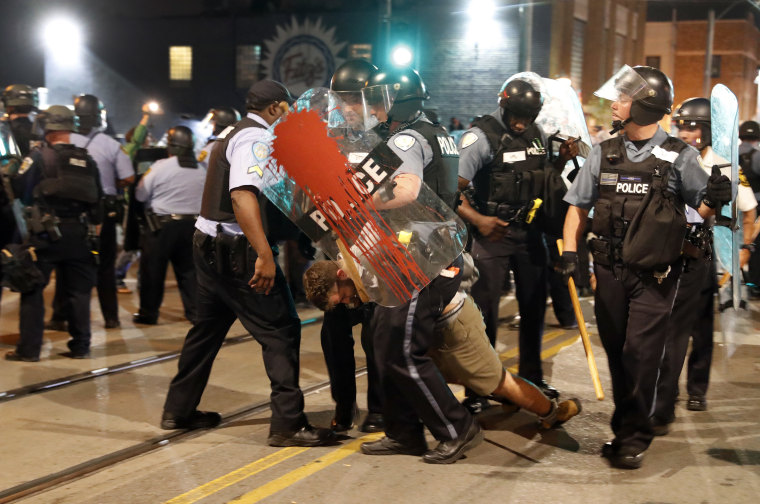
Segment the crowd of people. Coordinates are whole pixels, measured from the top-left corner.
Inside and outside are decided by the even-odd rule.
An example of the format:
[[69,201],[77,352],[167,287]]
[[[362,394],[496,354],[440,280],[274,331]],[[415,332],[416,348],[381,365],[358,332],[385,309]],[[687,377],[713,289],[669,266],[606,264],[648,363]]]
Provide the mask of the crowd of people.
[[[221,423],[220,413],[197,410],[216,356],[231,325],[237,318],[261,345],[264,365],[271,382],[270,446],[318,446],[337,442],[335,434],[351,430],[359,419],[352,328],[359,323],[368,369],[367,413],[358,430],[386,434],[360,448],[367,455],[415,454],[427,463],[452,464],[484,439],[476,415],[496,403],[533,412],[544,429],[557,427],[582,411],[578,398],[565,399],[545,378],[540,354],[549,294],[560,327],[577,328],[566,281],[594,287],[596,324],[609,364],[615,409],[610,422],[613,438],[600,449],[613,467],[638,469],[654,436],[665,435],[674,420],[679,378],[691,338],[687,386],[689,410],[706,410],[717,274],[711,240],[716,211],[735,200],[744,227],[741,266],[749,266],[746,297],[757,294],[760,254],[752,254],[758,233],[756,208],[760,190],[760,126],[752,120],[740,125],[741,172],[737,197],[732,194],[731,168],[712,149],[710,101],[694,97],[673,108],[673,82],[657,68],[624,66],[597,93],[611,102],[612,131],[595,144],[568,184],[564,168],[580,154],[580,139],[563,139],[556,148],[537,121],[546,98],[540,77],[526,72],[509,77],[496,92],[499,106],[465,126],[453,117],[448,130],[425,114],[422,103],[431,97],[420,74],[409,67],[380,69],[365,60],[348,60],[332,76],[326,134],[336,139],[346,160],[355,169],[367,160],[382,160],[391,171],[385,185],[367,189],[367,216],[411,207],[429,187],[441,206],[444,225],[464,221],[470,233],[464,252],[450,241],[434,242],[453,253],[437,274],[393,306],[385,306],[374,293],[378,272],[367,267],[380,255],[378,242],[339,243],[340,256],[313,262],[302,277],[306,298],[326,312],[320,336],[336,411],[329,428],[314,428],[307,419],[299,379],[300,325],[292,290],[302,279],[285,276],[277,259],[277,243],[286,238],[313,256],[312,240],[290,224],[265,197],[267,167],[277,158],[270,127],[294,110],[295,99],[283,83],[267,79],[256,82],[247,93],[243,117],[231,106],[213,109],[214,134],[200,151],[191,129],[178,124],[167,131],[165,145],[148,145],[149,109],[123,145],[105,133],[105,105],[93,94],[80,95],[72,104],[37,110],[36,90],[26,85],[9,85],[3,93],[2,264],[3,284],[21,293],[18,345],[4,356],[9,361],[39,362],[44,329],[69,331],[67,358],[90,357],[90,296],[96,286],[106,329],[119,329],[117,294],[117,226],[125,225],[124,251],[140,250],[138,324],[158,324],[168,263],[172,263],[189,329],[164,405],[162,429],[211,428]],[[500,298],[511,277],[519,310],[519,363],[517,375],[506,371],[494,349],[498,340]],[[407,248],[431,249],[435,233],[416,231],[404,239]],[[56,271],[54,313],[45,324],[43,290]],[[670,113],[679,136],[670,136],[659,124]],[[460,403],[447,383],[464,384],[467,397]],[[405,276],[413,265],[383,264]],[[425,428],[439,444],[429,449]]]

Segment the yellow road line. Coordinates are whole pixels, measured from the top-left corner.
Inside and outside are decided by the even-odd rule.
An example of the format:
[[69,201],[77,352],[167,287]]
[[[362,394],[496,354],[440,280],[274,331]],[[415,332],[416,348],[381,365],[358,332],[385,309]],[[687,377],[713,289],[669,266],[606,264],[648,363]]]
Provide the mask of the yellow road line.
[[[519,353],[519,347],[515,347],[511,349],[504,352],[499,355],[500,360],[504,361],[511,358],[516,357]],[[565,330],[556,330],[545,333],[543,337],[543,342],[546,342],[565,334]]]
[[347,444],[341,446],[336,450],[315,459],[301,467],[290,472],[234,500],[230,503],[250,504],[255,503],[282,490],[287,487],[323,469],[336,462],[355,453],[359,450],[361,444],[381,438],[385,433],[375,433],[357,439]]
[[[552,357],[557,354],[558,354],[561,349],[571,345],[578,341],[580,338],[580,334],[575,334],[577,335],[569,339],[563,341],[541,352],[541,359],[543,360]],[[518,365],[514,365],[507,369],[512,373],[517,373]]]
[[285,460],[301,453],[309,449],[304,447],[288,447],[260,459],[192,490],[176,497],[163,504],[190,504],[198,501],[234,484],[238,482],[273,466]]

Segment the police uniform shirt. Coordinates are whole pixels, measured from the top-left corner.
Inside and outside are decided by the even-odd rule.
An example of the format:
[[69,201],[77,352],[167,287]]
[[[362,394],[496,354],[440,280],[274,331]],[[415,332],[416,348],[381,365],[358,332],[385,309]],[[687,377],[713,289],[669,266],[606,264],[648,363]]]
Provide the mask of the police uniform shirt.
[[207,143],[201,150],[197,157],[197,161],[200,167],[204,168],[204,172],[208,167],[208,164],[211,154],[212,149],[215,143],[215,139],[210,139]]
[[[392,135],[388,140],[387,144],[395,154],[397,154],[401,160],[401,164],[397,169],[392,176],[394,178],[399,175],[404,174],[411,174],[423,179],[424,168],[433,160],[434,155],[431,147],[423,136],[417,131],[410,129],[406,129]],[[433,124],[422,114],[417,120]]]
[[73,145],[87,149],[89,155],[93,158],[97,165],[100,173],[101,182],[104,194],[113,196],[117,194],[118,181],[134,176],[134,171],[131,159],[122,151],[120,143],[104,133],[98,132],[92,132],[87,137],[76,133],[70,133],[70,141]]
[[[697,168],[702,164],[697,150],[689,146],[680,153],[674,162],[668,181],[668,189],[675,194],[680,193],[685,203],[694,208],[699,208],[705,193],[708,176],[704,170]],[[592,208],[599,197],[598,185],[600,176],[601,156],[601,145],[595,145],[564,198],[565,201],[571,205],[588,210]],[[641,162],[653,154],[653,149],[660,146],[668,137],[666,132],[658,126],[656,133],[640,150],[625,136],[623,137],[626,154],[630,162]]]
[[156,161],[142,177],[136,189],[135,195],[138,201],[144,202],[155,214],[162,215],[176,214],[191,215],[196,215],[200,212],[203,189],[207,172],[200,165],[196,168],[181,167],[176,155],[169,158]]
[[[479,127],[475,126],[465,132],[460,139],[458,145],[459,154],[460,154],[458,173],[459,177],[467,180],[472,181],[479,170],[490,163],[493,159],[495,153],[492,149],[485,133]],[[501,108],[489,114],[498,121],[501,126],[508,130],[502,119]],[[541,138],[542,146],[546,146],[547,140],[546,135],[540,127],[538,128],[541,133]]]
[[[252,186],[260,190],[266,185],[270,172],[265,169],[270,158],[271,146],[273,138],[268,129],[251,127],[240,130],[230,141],[226,153],[226,157],[230,164],[229,191],[241,187]],[[216,236],[217,222],[199,216],[196,222],[196,228],[211,236]],[[239,225],[235,223],[222,223],[222,228],[225,233],[232,234],[243,234],[242,230]],[[268,123],[262,118],[256,114],[249,112],[246,116],[269,129]]]
[[[756,177],[760,177],[760,154],[753,154],[751,160],[751,170],[755,175]],[[739,144],[739,155],[741,155],[753,151],[758,151],[757,147],[750,142],[744,141]],[[760,191],[756,192],[758,193],[754,193],[757,200],[760,201]]]

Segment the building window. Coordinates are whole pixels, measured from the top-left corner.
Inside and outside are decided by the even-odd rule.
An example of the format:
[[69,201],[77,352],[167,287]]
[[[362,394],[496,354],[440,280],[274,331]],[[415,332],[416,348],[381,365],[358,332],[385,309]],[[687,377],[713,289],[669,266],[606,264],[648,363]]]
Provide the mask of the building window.
[[236,48],[236,87],[243,89],[249,87],[258,80],[258,75],[261,62],[261,45],[238,45]]
[[583,60],[583,50],[585,42],[585,38],[586,22],[576,18],[573,25],[573,32],[571,52],[570,71],[570,77],[573,84],[577,89],[581,89],[582,84]]
[[721,55],[713,55],[712,57],[711,74],[711,78],[720,78],[721,70]]
[[613,58],[613,70],[618,69],[622,66],[624,62],[624,58],[625,38],[617,33],[615,36],[615,50]]
[[661,56],[646,56],[645,61],[645,65],[648,66],[658,69],[660,69],[661,60]]
[[372,44],[351,44],[348,51],[350,59],[365,59],[371,62],[372,54]]
[[192,46],[170,46],[169,51],[170,75],[170,81],[192,81]]

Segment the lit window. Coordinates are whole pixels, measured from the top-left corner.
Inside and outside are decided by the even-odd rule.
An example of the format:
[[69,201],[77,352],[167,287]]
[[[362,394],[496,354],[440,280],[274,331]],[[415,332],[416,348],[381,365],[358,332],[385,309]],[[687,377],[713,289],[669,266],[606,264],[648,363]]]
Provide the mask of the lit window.
[[241,88],[248,88],[258,80],[258,75],[261,59],[261,45],[238,45],[236,49],[236,87]]
[[170,79],[173,81],[190,81],[192,78],[192,46],[170,46],[169,50],[170,70]]
[[371,60],[372,56],[372,44],[351,44],[349,47],[349,57],[352,59],[362,59]]

